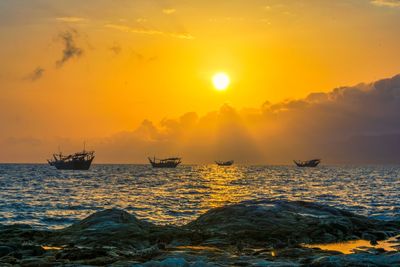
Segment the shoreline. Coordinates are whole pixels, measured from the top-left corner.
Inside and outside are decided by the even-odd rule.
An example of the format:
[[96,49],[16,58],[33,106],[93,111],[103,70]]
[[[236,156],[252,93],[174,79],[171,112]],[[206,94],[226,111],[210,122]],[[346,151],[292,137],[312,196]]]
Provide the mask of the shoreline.
[[[97,212],[80,221],[60,230],[41,230],[25,225],[0,225],[0,266],[170,266],[339,266],[343,263],[358,262],[359,266],[366,260],[371,264],[378,264],[400,265],[400,222],[375,220],[336,208],[316,203],[301,201],[271,200],[243,201],[242,202],[212,209],[190,222],[182,226],[166,225],[158,225],[142,220],[123,210],[114,208]],[[356,245],[350,254],[344,254],[331,248],[327,250],[312,244],[334,244],[365,239],[361,246]],[[338,265],[329,265],[334,260]],[[380,241],[390,239],[386,243]],[[386,249],[380,246],[386,244]]]

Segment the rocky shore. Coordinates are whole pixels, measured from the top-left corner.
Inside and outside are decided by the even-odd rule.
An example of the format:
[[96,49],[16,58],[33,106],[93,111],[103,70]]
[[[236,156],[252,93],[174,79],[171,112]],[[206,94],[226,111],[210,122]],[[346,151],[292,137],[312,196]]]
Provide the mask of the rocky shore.
[[[400,236],[400,222],[375,220],[324,205],[300,201],[260,200],[245,202],[213,209],[188,224],[181,226],[161,226],[137,219],[135,216],[119,209],[108,209],[93,214],[81,221],[61,230],[39,230],[26,225],[0,225],[0,266],[46,267],[51,266],[161,266],[165,267],[184,266],[319,266],[400,266]],[[324,250],[315,245],[363,239],[368,241],[369,246],[355,247],[350,254],[342,254],[339,249]]]

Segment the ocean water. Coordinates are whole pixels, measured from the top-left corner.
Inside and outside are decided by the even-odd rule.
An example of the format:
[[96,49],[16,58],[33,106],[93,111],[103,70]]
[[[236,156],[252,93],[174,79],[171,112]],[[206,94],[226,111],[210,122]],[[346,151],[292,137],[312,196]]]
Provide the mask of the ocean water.
[[323,166],[316,168],[297,168],[293,166],[242,166],[220,167],[213,165],[186,165],[173,169],[154,169],[147,165],[93,165],[89,171],[59,171],[45,164],[2,164],[0,168],[0,224],[27,223],[38,227],[53,228],[61,228],[104,208],[119,207],[135,214],[139,218],[148,220],[158,224],[184,224],[212,208],[245,200],[267,198],[312,201],[330,205],[371,217],[388,220],[400,220],[400,166]]

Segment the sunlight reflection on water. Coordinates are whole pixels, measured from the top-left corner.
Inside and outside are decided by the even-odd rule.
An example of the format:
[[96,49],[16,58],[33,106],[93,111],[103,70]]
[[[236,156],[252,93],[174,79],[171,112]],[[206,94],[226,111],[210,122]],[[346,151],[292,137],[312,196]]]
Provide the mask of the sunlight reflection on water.
[[364,240],[354,240],[342,242],[325,244],[305,244],[304,247],[313,248],[318,248],[323,250],[338,251],[344,254],[349,254],[353,253],[357,251],[367,251],[372,248],[377,249],[383,249],[386,251],[399,251],[399,236],[396,236],[383,241],[379,241],[375,246],[371,246],[370,241]]
[[90,171],[58,171],[46,165],[34,165],[12,164],[0,166],[0,223],[26,223],[54,228],[60,228],[103,208],[120,207],[134,213],[140,218],[149,220],[161,224],[184,224],[211,208],[245,200],[260,198],[272,198],[321,202],[369,216],[386,219],[398,219],[400,208],[398,197],[400,190],[400,168],[395,166],[389,167],[335,167],[325,166],[314,169],[305,169],[288,166],[247,166],[235,165],[231,167],[220,167],[215,165],[183,166],[173,169],[153,169],[146,165],[93,165]]

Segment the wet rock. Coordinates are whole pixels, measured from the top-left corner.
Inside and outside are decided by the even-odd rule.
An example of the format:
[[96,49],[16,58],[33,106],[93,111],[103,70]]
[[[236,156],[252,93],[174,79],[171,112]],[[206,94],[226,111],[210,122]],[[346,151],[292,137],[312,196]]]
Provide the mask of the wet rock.
[[376,241],[376,236],[371,234],[367,232],[362,234],[361,239],[372,241]]
[[[165,267],[182,266],[204,267],[209,266],[366,266],[357,264],[368,264],[372,266],[400,266],[398,254],[378,249],[359,249],[359,254],[341,255],[336,252],[302,246],[301,243],[324,243],[363,238],[373,241],[392,236],[400,230],[400,222],[387,222],[374,220],[338,209],[323,205],[299,201],[262,200],[249,201],[210,210],[196,220],[182,227],[166,226],[159,226],[138,219],[133,215],[118,209],[110,209],[95,213],[85,219],[62,230],[46,231],[39,231],[27,226],[0,226],[0,266],[8,266],[12,264],[31,267],[38,266],[116,266],[120,267],[147,266]],[[41,246],[57,247],[56,249],[44,250]]]
[[47,231],[42,231],[33,229],[31,226],[22,224],[17,224],[13,225],[0,225],[0,242],[15,243],[17,243],[22,244],[23,242],[32,241],[44,240],[48,235],[51,232]]
[[119,260],[121,261],[117,261],[112,264],[113,267],[130,267],[140,265],[140,262],[136,261],[128,260]]
[[160,262],[160,266],[163,267],[189,267],[189,264],[185,259],[181,258],[169,258]]
[[86,265],[99,266],[104,266],[110,264],[111,264],[117,261],[115,258],[110,258],[112,257],[103,256],[105,257],[99,257],[87,260],[82,261],[78,261],[78,262]]
[[20,261],[20,266],[23,267],[50,267],[54,266],[54,263],[49,262],[42,258],[33,257],[31,258],[27,258]]
[[0,257],[2,257],[7,255],[14,251],[14,248],[7,246],[2,245],[1,247],[0,245]]
[[161,266],[159,261],[149,261],[147,262],[146,262],[142,264],[139,264],[133,266],[135,267],[159,267]]
[[377,266],[381,267],[400,266],[400,253],[389,255],[376,255],[368,254],[362,253],[364,254],[353,254],[337,256],[330,256],[318,258],[311,262],[310,267],[331,267],[350,266],[357,267],[366,266],[373,267]]
[[147,247],[150,245],[149,238],[150,231],[158,229],[155,225],[138,219],[125,211],[118,209],[108,209],[91,215],[85,219],[62,230],[55,232],[49,242],[56,244],[69,244],[89,246],[107,246],[126,247],[132,246],[138,249],[142,249]]
[[212,267],[216,266],[216,265],[209,263],[208,263],[204,261],[195,261],[197,262],[193,262],[191,265],[190,263],[190,267]]
[[272,261],[261,260],[252,264],[251,266],[256,267],[295,267],[300,266],[299,264],[292,262],[273,261]]
[[275,251],[275,255],[279,257],[286,258],[295,258],[308,257],[312,256],[316,254],[316,251],[311,249],[305,248],[284,248],[286,249],[277,250]]
[[25,245],[18,251],[24,256],[39,256],[43,255],[46,251],[40,246],[34,245]]
[[369,233],[372,237],[375,231],[388,229],[393,231],[393,224],[374,220],[342,210],[324,205],[300,201],[267,200],[249,201],[210,210],[194,221],[184,226],[189,229],[194,229],[208,235],[213,240],[227,240],[234,243],[238,240],[245,240],[249,243],[261,242],[261,241],[273,243],[326,243],[346,240],[364,233]]
[[57,259],[67,259],[73,261],[91,259],[107,256],[107,250],[105,249],[99,248],[95,249],[79,248],[71,248],[73,249],[68,249],[60,251],[56,256]]
[[14,264],[18,263],[18,259],[17,259],[14,257],[7,255],[9,256],[5,256],[1,258],[0,259],[0,263],[3,263]]
[[147,267],[212,267],[216,265],[214,265],[201,260],[199,261],[195,261],[191,263],[187,261],[187,260],[183,258],[174,257],[170,257],[160,261],[156,261],[154,260],[148,261],[142,264],[133,265],[133,266],[140,267],[140,266]]

